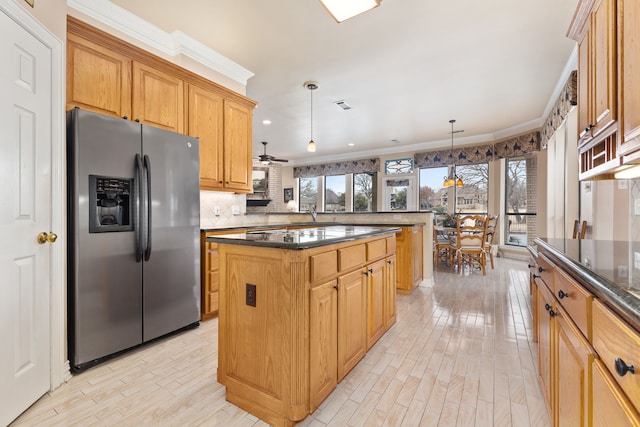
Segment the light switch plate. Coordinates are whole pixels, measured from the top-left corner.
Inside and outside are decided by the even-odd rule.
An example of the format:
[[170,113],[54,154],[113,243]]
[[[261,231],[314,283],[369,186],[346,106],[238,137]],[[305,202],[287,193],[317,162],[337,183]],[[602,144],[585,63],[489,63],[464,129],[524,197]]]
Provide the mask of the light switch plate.
[[232,214],[235,215],[240,215],[241,213],[241,207],[238,205],[233,205],[232,208]]

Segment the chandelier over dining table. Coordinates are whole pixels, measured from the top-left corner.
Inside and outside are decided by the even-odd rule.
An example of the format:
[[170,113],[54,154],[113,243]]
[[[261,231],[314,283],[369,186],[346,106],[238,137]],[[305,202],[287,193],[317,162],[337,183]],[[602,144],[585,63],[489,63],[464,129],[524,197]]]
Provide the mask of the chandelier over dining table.
[[451,124],[451,151],[450,156],[451,162],[450,175],[444,177],[443,188],[454,187],[463,187],[464,183],[461,177],[456,174],[456,169],[455,158],[453,154],[453,137],[454,133],[460,133],[465,131],[463,130],[454,131],[453,126],[456,121],[457,120],[453,119],[449,121]]

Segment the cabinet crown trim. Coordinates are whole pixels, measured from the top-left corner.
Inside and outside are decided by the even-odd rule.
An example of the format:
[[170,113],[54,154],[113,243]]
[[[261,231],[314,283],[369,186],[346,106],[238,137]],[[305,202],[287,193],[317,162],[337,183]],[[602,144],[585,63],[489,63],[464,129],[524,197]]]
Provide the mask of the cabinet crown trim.
[[128,11],[107,0],[68,0],[66,5],[110,27],[115,29],[140,42],[173,57],[182,54],[239,83],[246,86],[249,78],[253,77],[254,73],[250,71],[181,31],[175,31],[171,33],[166,32]]

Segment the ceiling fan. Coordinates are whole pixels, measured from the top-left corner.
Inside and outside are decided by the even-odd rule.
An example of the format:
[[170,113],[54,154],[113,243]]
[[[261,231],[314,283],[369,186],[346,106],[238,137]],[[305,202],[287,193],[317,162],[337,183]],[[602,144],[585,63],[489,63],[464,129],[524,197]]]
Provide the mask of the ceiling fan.
[[284,159],[279,159],[267,154],[266,151],[266,147],[268,143],[265,141],[260,142],[263,144],[264,148],[264,152],[263,154],[258,156],[259,159],[261,163],[265,164],[269,164],[272,162],[288,162],[288,160]]

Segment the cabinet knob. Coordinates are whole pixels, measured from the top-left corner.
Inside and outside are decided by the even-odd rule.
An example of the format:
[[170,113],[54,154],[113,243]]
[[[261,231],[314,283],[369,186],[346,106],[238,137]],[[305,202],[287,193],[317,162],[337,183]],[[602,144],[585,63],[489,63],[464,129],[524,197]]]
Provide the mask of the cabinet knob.
[[135,122],[139,123],[140,121],[140,119],[135,119]]
[[539,275],[533,274],[532,276],[534,279],[539,278],[541,278],[541,276]]
[[528,268],[530,269],[535,267],[535,265],[528,264]]
[[539,273],[541,273],[545,270],[541,267],[537,267],[539,268],[537,269]]
[[392,263],[392,261],[391,260],[387,260],[387,262],[390,266]]
[[561,290],[558,292],[558,296],[561,300],[562,299],[569,296],[569,294],[564,292],[565,291]]
[[546,311],[550,311],[552,307],[550,304],[546,303],[544,307]]
[[365,276],[368,276],[369,275],[369,271],[367,270],[365,270],[364,273]]
[[126,115],[122,117],[124,120],[128,120],[128,118]]
[[338,291],[339,290],[339,286],[337,283],[335,286],[334,284],[334,289]]
[[373,274],[373,269],[371,268],[367,271],[369,271],[369,273]]
[[557,312],[553,310],[549,310],[549,313],[550,317],[554,317],[558,315],[558,313]]
[[628,365],[620,358],[616,358],[614,363],[615,365],[615,369],[619,376],[624,376],[628,372],[635,374],[635,367],[632,365]]

